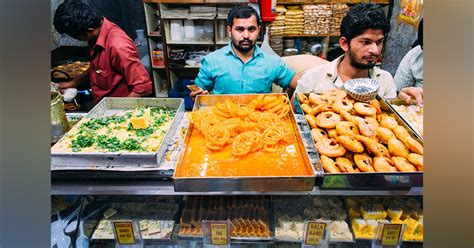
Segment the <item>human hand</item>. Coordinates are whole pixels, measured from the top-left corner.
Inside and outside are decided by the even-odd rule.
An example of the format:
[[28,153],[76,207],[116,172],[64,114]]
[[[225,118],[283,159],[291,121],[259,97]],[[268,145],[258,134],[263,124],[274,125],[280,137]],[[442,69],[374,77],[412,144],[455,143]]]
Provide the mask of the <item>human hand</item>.
[[64,94],[64,90],[71,88],[76,88],[76,84],[72,79],[71,81],[65,82],[63,82],[59,83],[59,87],[58,87],[61,93]]
[[199,89],[201,90],[194,91],[193,90],[190,94],[191,99],[194,101],[197,95],[207,95],[210,93],[206,90]]
[[398,98],[406,101],[407,102],[408,102],[413,99],[415,99],[416,100],[418,105],[421,106],[423,106],[423,88],[419,87],[406,87],[408,88],[403,88],[398,95]]

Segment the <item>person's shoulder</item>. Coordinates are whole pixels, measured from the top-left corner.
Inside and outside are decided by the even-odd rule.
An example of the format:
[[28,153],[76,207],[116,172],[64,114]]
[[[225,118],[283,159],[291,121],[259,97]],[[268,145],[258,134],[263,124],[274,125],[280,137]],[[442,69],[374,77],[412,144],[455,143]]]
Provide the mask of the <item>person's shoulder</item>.
[[307,69],[304,73],[309,75],[313,74],[317,74],[326,72],[330,71],[331,67],[332,67],[332,63],[327,63],[323,64],[317,65]]
[[227,46],[226,46],[211,52],[205,56],[203,57],[208,61],[210,61],[220,59],[224,57],[229,50]]
[[375,73],[381,75],[377,78],[379,78],[379,81],[382,81],[380,82],[386,84],[388,83],[393,84],[394,82],[394,81],[393,77],[391,73],[387,71],[377,67],[374,67]]

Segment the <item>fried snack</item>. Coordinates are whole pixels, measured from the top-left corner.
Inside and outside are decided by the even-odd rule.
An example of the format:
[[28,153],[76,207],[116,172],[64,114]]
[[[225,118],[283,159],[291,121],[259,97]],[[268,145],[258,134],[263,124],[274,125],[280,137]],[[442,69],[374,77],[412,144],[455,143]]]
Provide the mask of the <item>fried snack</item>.
[[399,156],[405,158],[407,158],[407,156],[409,152],[407,148],[401,141],[396,138],[390,138],[388,141],[388,147],[390,154],[392,154],[394,156]]
[[351,101],[348,99],[338,99],[334,102],[334,106],[337,111],[342,111],[340,110],[347,111],[351,111],[353,109],[353,105]]
[[329,138],[334,139],[336,139],[338,136],[337,130],[335,128],[333,129],[329,129],[328,132]]
[[316,147],[319,153],[328,157],[334,158],[339,157],[344,155],[346,151],[346,149],[335,141],[334,139],[324,138],[322,139],[316,143]]
[[391,156],[388,149],[383,145],[370,138],[360,135],[356,135],[355,138],[356,139],[364,144],[368,151],[375,155],[375,156],[384,157],[390,158]]
[[385,157],[374,157],[373,162],[373,166],[376,172],[397,172],[397,170],[395,166],[394,168],[393,162],[389,159]]
[[423,156],[415,153],[409,153],[407,156],[407,160],[414,165],[415,165],[418,170],[421,171],[423,170]]
[[312,128],[316,128],[318,127],[316,117],[312,115],[306,114],[305,117],[308,123]]
[[388,128],[384,127],[377,127],[376,132],[377,130],[377,136],[381,142],[387,144],[389,139],[394,138],[396,138],[392,131]]
[[323,166],[323,167],[327,172],[332,173],[340,173],[341,171],[336,165],[334,161],[330,158],[324,155],[321,155],[321,162]]
[[410,137],[409,132],[402,126],[399,125],[392,129],[392,130],[396,137],[397,138],[401,141],[405,143],[405,139],[409,137]]
[[402,140],[403,142],[408,148],[411,152],[414,152],[418,154],[423,155],[423,146],[417,141],[410,136],[409,136],[404,139],[406,140]]
[[354,118],[357,124],[359,130],[362,135],[369,137],[375,137],[377,133],[376,130],[377,127],[374,125],[370,123],[365,119],[360,117],[356,117]]
[[404,158],[395,156],[394,157],[393,155],[392,160],[398,170],[402,172],[415,172],[417,171],[415,167]]
[[356,168],[353,167],[355,166],[353,162],[347,158],[341,157],[337,158],[336,159],[336,163],[335,163],[337,166],[342,172],[351,173],[359,172],[360,171]]
[[199,110],[189,114],[190,122],[194,124],[196,129],[202,133],[205,139],[205,147],[212,151],[217,151],[221,150],[228,145],[232,145],[232,155],[238,157],[261,150],[268,152],[276,152],[282,150],[281,145],[293,141],[294,135],[282,120],[288,113],[290,109],[288,102],[288,98],[284,96],[271,96],[259,95],[247,105],[239,105],[229,100],[223,103],[217,104],[209,109]]
[[366,116],[372,116],[376,114],[377,113],[377,109],[373,106],[369,104],[360,102],[358,102],[354,104],[354,109],[358,114]]
[[355,154],[354,157],[354,161],[357,167],[363,172],[375,172],[375,171],[373,167],[373,161],[371,157],[365,153],[363,154]]
[[335,128],[337,122],[341,121],[341,117],[337,114],[333,112],[330,111],[326,111],[321,113],[316,117],[316,122],[317,126],[330,129]]
[[342,145],[346,149],[355,153],[361,153],[364,151],[364,147],[363,144],[358,141],[358,140],[351,136],[347,136],[343,135],[342,136],[338,136],[336,139],[337,142]]
[[374,100],[371,100],[369,104],[375,108],[376,110],[376,114],[381,114],[382,112],[381,108],[380,103],[377,99],[372,99]]
[[303,104],[307,104],[309,101],[307,97],[302,93],[296,93],[297,97],[299,102]]
[[335,127],[338,134],[339,135],[343,135],[350,136],[359,135],[360,133],[357,127],[354,123],[346,121],[342,121],[337,123],[336,122],[336,127]]
[[388,116],[383,116],[381,121],[380,122],[380,126],[385,127],[391,129],[393,129],[397,127],[398,125],[398,123],[394,117]]
[[328,138],[328,134],[325,130],[318,128],[312,128],[310,132],[312,137],[314,141],[314,142],[318,142],[320,139],[324,138]]

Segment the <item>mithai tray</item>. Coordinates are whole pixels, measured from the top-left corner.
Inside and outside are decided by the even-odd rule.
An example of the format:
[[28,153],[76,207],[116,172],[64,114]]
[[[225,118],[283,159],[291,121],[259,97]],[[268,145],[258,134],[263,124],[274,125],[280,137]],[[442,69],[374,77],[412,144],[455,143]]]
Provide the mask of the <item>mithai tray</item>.
[[[304,133],[298,124],[292,111],[286,94],[246,94],[242,95],[200,95],[196,99],[190,121],[190,125],[184,141],[184,148],[173,176],[175,191],[180,192],[241,191],[312,191],[316,178],[323,177],[323,171],[315,152],[307,152],[306,147],[310,147],[313,142],[310,135]],[[215,122],[217,118],[227,124],[233,125],[230,132],[237,130],[239,134],[233,138],[218,125],[225,125],[217,121],[217,126],[208,122]],[[285,138],[278,139],[274,142],[267,142],[272,129],[280,129]],[[239,137],[248,134],[246,130],[251,130],[252,135],[260,137],[250,142],[252,146],[239,142],[243,140],[253,140],[248,137]],[[270,113],[273,106],[287,111],[275,111],[279,116]],[[221,118],[215,115],[224,115],[218,111],[223,111],[230,115],[235,115]],[[213,137],[225,137],[224,142],[219,142]],[[262,101],[270,104],[264,107]],[[268,117],[275,122],[267,122]],[[230,123],[234,121],[239,124]]]
[[[423,134],[422,136],[423,128],[423,107],[420,107],[400,99],[396,98],[392,98],[390,99],[385,99],[392,111],[396,113],[414,132],[415,135],[421,140],[423,140]],[[417,123],[414,123],[407,118],[408,116],[405,115],[395,108],[399,108],[402,107],[406,110],[410,108],[414,109],[411,114],[417,115],[411,117],[416,118],[421,118],[421,123],[418,123],[419,127],[422,130],[418,130],[416,125]]]
[[[164,158],[168,144],[170,143],[184,114],[184,106],[183,99],[165,98],[105,98],[94,107],[89,113],[52,147],[51,152],[51,161],[52,169],[59,170],[62,168],[66,170],[106,170],[129,171],[137,171],[158,170],[160,162]],[[139,108],[154,108],[152,107],[165,108],[171,113],[167,121],[167,125],[160,131],[161,142],[150,145],[157,146],[152,150],[146,150],[137,152],[133,151],[94,151],[62,151],[61,147],[68,134],[78,130],[78,128],[92,118],[97,118],[117,116],[126,111],[130,111]],[[92,132],[93,136],[99,135]],[[142,131],[146,133],[146,129]]]
[[[350,189],[378,188],[382,189],[391,188],[400,188],[419,187],[423,185],[423,171],[418,171],[404,172],[400,171],[380,172],[373,171],[363,172],[329,172],[325,170],[323,179],[322,188],[342,189],[352,188]],[[396,120],[395,124],[404,127],[412,138],[422,146],[423,141],[414,131],[399,115],[395,113],[392,107],[383,99],[377,96],[376,100],[379,102],[379,107],[383,113],[392,117]],[[304,106],[307,111],[303,111],[301,100],[295,97],[295,115],[297,119],[303,119],[305,130],[309,130],[313,129],[307,120],[307,112],[312,110]],[[317,149],[314,141],[312,147],[308,148],[308,152],[315,152],[317,155],[318,163],[321,163],[321,153]],[[327,130],[323,128],[321,133],[333,140]],[[299,93],[307,98],[305,98],[307,101],[309,97],[309,93]],[[334,113],[334,109],[328,109],[324,110]],[[341,117],[338,122],[346,121]],[[364,153],[368,152],[366,147]],[[344,155],[339,156],[344,158]],[[336,159],[333,156],[333,161]],[[315,118],[310,120],[317,120]],[[336,131],[334,127],[332,130]],[[384,149],[388,152],[387,148]],[[317,116],[318,114],[313,115]]]

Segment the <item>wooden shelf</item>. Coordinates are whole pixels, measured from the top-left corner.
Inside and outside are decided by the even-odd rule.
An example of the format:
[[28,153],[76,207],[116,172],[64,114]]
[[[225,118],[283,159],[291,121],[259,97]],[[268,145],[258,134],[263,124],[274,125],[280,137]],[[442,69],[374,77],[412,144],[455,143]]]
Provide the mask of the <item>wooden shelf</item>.
[[204,45],[214,45],[214,42],[212,41],[170,41],[165,43],[168,45]]
[[165,66],[152,66],[153,69],[165,69]]
[[283,37],[326,37],[330,35],[327,34],[303,34],[299,35],[283,35]]
[[149,33],[148,36],[151,37],[162,37],[162,34],[157,34]]
[[211,4],[225,4],[250,3],[250,1],[248,0],[232,0],[228,1],[224,0],[143,0],[144,3],[160,3],[179,4],[204,4],[208,3]]
[[171,67],[168,69],[172,70],[185,69],[198,69],[201,67],[199,66],[191,66],[187,65],[183,67]]

